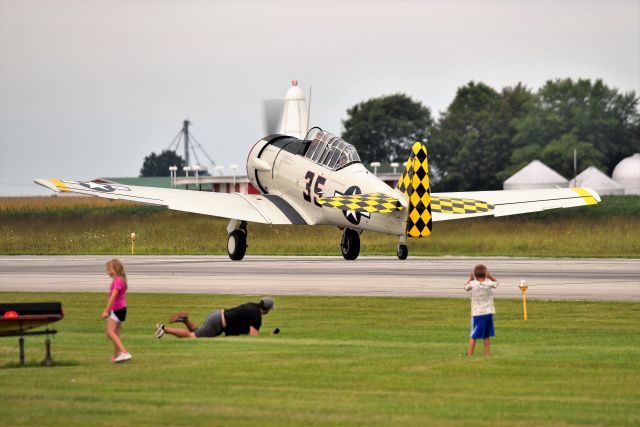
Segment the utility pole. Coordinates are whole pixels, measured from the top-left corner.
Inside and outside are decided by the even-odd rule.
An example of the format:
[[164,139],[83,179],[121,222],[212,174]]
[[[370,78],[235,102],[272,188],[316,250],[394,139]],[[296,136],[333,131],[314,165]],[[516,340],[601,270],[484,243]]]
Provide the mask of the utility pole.
[[575,188],[577,185],[576,181],[577,179],[577,149],[574,149],[573,163],[574,171],[573,187]]
[[184,155],[185,163],[188,167],[190,165],[189,152],[190,143],[189,140],[189,127],[190,123],[188,120],[184,120],[183,125],[182,134],[183,132],[184,142]]

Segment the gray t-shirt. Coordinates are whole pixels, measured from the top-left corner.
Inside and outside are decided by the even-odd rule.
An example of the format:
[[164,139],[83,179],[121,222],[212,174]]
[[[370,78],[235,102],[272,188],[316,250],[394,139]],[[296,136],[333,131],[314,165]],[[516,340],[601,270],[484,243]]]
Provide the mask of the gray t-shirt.
[[478,316],[488,314],[495,314],[495,308],[493,299],[492,290],[498,286],[498,282],[494,282],[486,278],[482,283],[474,279],[465,285],[465,291],[471,291],[471,302],[472,316]]

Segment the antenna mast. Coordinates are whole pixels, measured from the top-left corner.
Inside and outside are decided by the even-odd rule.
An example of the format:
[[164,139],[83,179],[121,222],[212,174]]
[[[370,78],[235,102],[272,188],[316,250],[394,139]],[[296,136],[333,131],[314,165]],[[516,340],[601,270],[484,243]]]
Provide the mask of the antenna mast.
[[182,134],[183,132],[184,144],[184,155],[185,163],[186,165],[190,165],[189,151],[190,146],[189,135],[189,127],[190,123],[189,120],[184,120],[183,125]]
[[211,158],[189,129],[191,122],[186,119],[183,122],[183,126],[176,135],[170,144],[168,149],[177,153],[177,152],[180,147],[181,141],[184,145],[184,158],[186,166],[191,166],[190,155],[192,151],[198,165],[200,165],[196,148],[200,150],[207,158],[212,166],[216,165],[215,161]]

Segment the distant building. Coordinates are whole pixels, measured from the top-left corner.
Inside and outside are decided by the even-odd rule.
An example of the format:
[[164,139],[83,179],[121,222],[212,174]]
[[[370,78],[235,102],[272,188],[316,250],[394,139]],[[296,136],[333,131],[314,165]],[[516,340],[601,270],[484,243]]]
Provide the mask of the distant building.
[[571,182],[571,187],[585,187],[593,189],[600,195],[623,195],[625,192],[624,187],[594,166],[590,166],[581,173],[573,180]]
[[142,186],[148,187],[167,188],[171,188],[171,182],[169,177],[113,177],[111,178],[101,178],[92,180],[95,182],[102,182],[109,183],[107,182],[117,183],[125,185]]
[[226,193],[233,192],[238,192],[244,194],[257,194],[259,193],[249,182],[246,176],[235,176],[235,182],[233,176],[208,176],[202,176],[176,177],[175,182],[172,181],[170,177],[129,177],[101,178],[93,180],[95,182],[106,182],[117,183],[125,185],[140,186],[163,188],[173,188],[206,191],[213,191]]
[[640,195],[640,153],[635,153],[635,154],[620,161],[613,171],[612,178],[624,188],[624,194],[629,195]]
[[261,194],[249,181],[246,175],[240,176],[204,176],[196,177],[192,176],[186,177],[176,177],[173,184],[174,188],[182,188],[194,190],[209,191],[224,193],[231,193],[235,192],[243,194]]
[[389,172],[387,173],[378,173],[376,176],[392,188],[395,188],[397,185],[401,175],[400,173]]
[[539,160],[533,160],[533,161],[506,180],[504,181],[503,188],[506,190],[526,189],[549,188],[560,187],[565,188],[569,186],[569,181]]
[[[228,176],[208,176],[176,176],[173,180],[169,177],[135,177],[103,178],[93,180],[97,182],[114,182],[125,185],[142,186],[166,188],[174,188],[225,193],[261,194],[250,182],[246,175]],[[390,173],[379,173],[377,176],[391,187],[395,188],[400,177],[400,173],[388,172]]]
[[[186,177],[176,177],[173,186],[176,188],[182,188],[194,190],[211,191],[225,193],[237,192],[243,194],[261,194],[250,182],[246,175],[232,177],[234,176],[208,176],[196,178],[192,176]],[[380,173],[376,176],[392,188],[395,188],[400,177],[400,173]]]

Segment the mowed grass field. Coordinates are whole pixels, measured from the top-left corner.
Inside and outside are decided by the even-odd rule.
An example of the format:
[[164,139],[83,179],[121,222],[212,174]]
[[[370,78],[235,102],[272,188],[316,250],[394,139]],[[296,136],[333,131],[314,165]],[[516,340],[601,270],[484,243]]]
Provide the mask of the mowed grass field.
[[[26,338],[28,367],[18,368],[17,338],[0,338],[0,400],[3,425],[98,426],[129,425],[222,425],[226,426],[335,425],[538,426],[629,426],[640,425],[640,304],[622,302],[563,302],[529,301],[529,321],[522,321],[521,301],[497,299],[496,332],[492,357],[465,357],[469,324],[469,300],[459,299],[349,297],[276,297],[276,310],[264,317],[261,337],[224,337],[196,340],[179,340],[169,336],[157,341],[153,336],[153,325],[178,309],[187,308],[198,322],[213,308],[233,306],[253,298],[236,296],[128,294],[129,313],[122,337],[134,359],[123,365],[110,364],[111,344],[104,335],[104,322],[98,319],[107,294],[67,293],[0,293],[1,301],[62,301],[66,319],[54,325],[59,333],[53,340],[53,356],[58,365],[48,369],[37,365],[44,353],[42,336]],[[283,331],[278,335],[268,334],[277,326]]]
[[[82,197],[38,197],[34,198],[0,198],[0,254],[106,254],[123,255],[131,252],[130,233],[137,233],[136,254],[226,254],[227,220],[124,202]],[[640,196],[608,196],[599,205],[570,209],[560,209],[539,213],[500,218],[482,218],[434,223],[432,236],[424,239],[408,239],[409,255],[561,256],[576,257],[640,257]],[[280,226],[249,224],[248,254],[300,255],[339,255],[340,232],[336,227]],[[361,255],[393,255],[397,244],[396,237],[366,232],[362,236]]]

